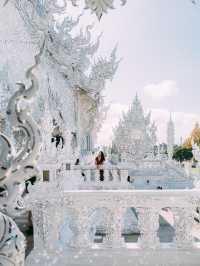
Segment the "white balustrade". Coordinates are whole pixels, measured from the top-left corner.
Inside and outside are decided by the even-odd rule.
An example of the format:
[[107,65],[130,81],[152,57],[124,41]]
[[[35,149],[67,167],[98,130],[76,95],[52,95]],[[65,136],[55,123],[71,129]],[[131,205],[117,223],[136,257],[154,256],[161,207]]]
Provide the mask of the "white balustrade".
[[52,186],[52,192],[50,183],[34,186],[27,202],[27,209],[31,210],[33,215],[34,237],[36,245],[35,248],[41,247],[50,248],[57,248],[53,243],[59,242],[59,229],[63,222],[62,209],[66,210],[69,209],[73,211],[74,215],[74,236],[69,247],[90,249],[94,244],[89,236],[89,229],[92,222],[90,218],[91,212],[96,209],[102,208],[106,209],[106,235],[103,243],[98,246],[101,248],[118,248],[126,246],[122,237],[123,218],[127,209],[134,207],[137,211],[138,221],[138,225],[140,232],[140,237],[138,243],[138,248],[143,249],[154,249],[163,248],[158,238],[159,220],[159,214],[162,208],[169,207],[174,215],[174,223],[175,233],[174,242],[172,248],[184,249],[187,248],[191,249],[195,248],[192,235],[192,228],[194,220],[194,216],[193,212],[200,203],[200,194],[198,190],[148,191],[126,190],[103,190],[99,191],[89,190],[74,191],[76,190],[66,191],[55,190]]
[[73,187],[73,188],[78,189],[94,189],[98,188],[105,189],[122,189],[129,188],[130,184],[127,179],[128,179],[128,170],[126,169],[119,169],[115,167],[104,168],[100,169],[93,168],[89,168],[83,167],[85,168],[79,168],[71,170],[66,171],[67,173],[63,175],[63,183],[66,189]]
[[[63,186],[67,189],[72,189],[72,188],[81,190],[86,189],[125,189],[134,188],[134,182],[128,182],[128,177],[130,174],[132,180],[133,177],[137,179],[140,178],[146,178],[150,179],[152,178],[160,180],[168,177],[177,182],[186,178],[184,170],[174,166],[174,164],[166,161],[155,161],[153,162],[148,160],[146,161],[135,161],[130,163],[120,164],[116,166],[105,166],[101,169],[85,165],[83,166],[74,166],[71,170],[61,169],[57,175],[51,182],[57,182],[61,187]],[[154,174],[151,178],[152,170]],[[139,176],[137,176],[138,170],[139,172]],[[188,182],[188,186],[192,185]]]

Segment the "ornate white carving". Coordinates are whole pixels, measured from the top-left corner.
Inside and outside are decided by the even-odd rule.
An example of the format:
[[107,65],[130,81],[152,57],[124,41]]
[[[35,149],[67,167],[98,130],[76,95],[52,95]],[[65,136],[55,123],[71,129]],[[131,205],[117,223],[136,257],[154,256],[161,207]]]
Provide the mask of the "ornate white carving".
[[[27,107],[25,108],[20,105],[22,101],[30,101],[37,91],[38,89],[38,81],[36,77],[32,72],[40,62],[40,57],[43,51],[44,46],[43,45],[39,53],[39,54],[35,56],[35,64],[27,70],[26,75],[27,79],[30,79],[31,84],[28,88],[22,83],[17,85],[20,87],[10,99],[7,110],[7,115],[14,132],[21,130],[25,133],[25,142],[21,150],[17,154],[13,154],[12,145],[8,138],[0,132],[0,141],[1,145],[4,149],[2,152],[2,157],[0,168],[0,183],[4,189],[4,193],[2,193],[0,203],[0,210],[10,215],[14,215],[23,208],[23,201],[21,196],[25,188],[19,183],[35,175],[39,175],[35,165],[41,145],[40,133],[37,125],[31,117],[30,115],[30,111]],[[0,228],[5,230],[2,236],[0,245],[1,245],[1,256],[5,263],[12,263],[17,266],[24,264],[24,239],[12,219],[0,213],[1,220],[0,223]],[[18,247],[18,238],[21,242]],[[16,234],[13,234],[14,230],[16,230]]]
[[[34,19],[40,22],[41,17],[47,21],[48,21],[48,19],[52,14],[53,13],[61,13],[65,11],[67,7],[67,2],[70,1],[75,7],[79,4],[80,0],[63,0],[62,3],[58,3],[53,0],[44,1],[40,0],[32,1],[33,0],[29,1],[31,3],[22,2],[18,0],[13,0],[16,1],[17,7],[26,8],[27,12],[23,15],[26,17],[28,16],[31,8],[34,8],[35,12],[32,14]],[[110,9],[114,9],[114,0],[84,0],[86,9],[90,9],[93,13],[95,13],[99,20],[101,19],[102,15],[108,11]],[[127,0],[121,0],[121,5],[125,5]],[[5,0],[4,5],[5,6],[11,0]]]
[[[114,0],[85,0],[86,8],[92,9],[91,10],[93,13],[94,11],[97,16],[99,20],[100,20],[103,14],[103,13],[107,13],[108,9],[114,9],[113,2],[114,4]],[[126,2],[126,0],[121,0],[122,5],[124,5]]]
[[109,209],[108,208],[109,212],[106,218],[106,235],[104,243],[105,246],[109,248],[121,248],[125,246],[125,244],[124,240],[122,236],[123,228],[123,217],[125,213],[126,209],[127,208],[122,208],[124,207],[119,205],[114,208]]
[[[44,35],[46,43],[45,50],[45,63],[42,71],[53,72],[49,77],[46,86],[50,86],[51,94],[50,112],[52,116],[57,122],[62,131],[66,143],[65,149],[70,141],[72,152],[68,150],[68,154],[73,153],[74,157],[81,149],[81,145],[88,132],[92,132],[92,137],[95,138],[95,135],[104,118],[105,110],[103,106],[102,91],[104,89],[106,80],[111,80],[117,68],[119,62],[116,59],[116,47],[113,51],[109,59],[103,58],[98,58],[93,64],[93,58],[99,46],[100,35],[95,43],[91,43],[91,35],[92,25],[87,26],[85,32],[81,30],[79,34],[74,37],[73,30],[79,26],[80,15],[75,21],[71,17],[65,16],[63,20],[59,22],[54,19],[54,15],[60,16],[65,11],[67,0],[63,6],[54,6],[52,1],[20,1],[16,0],[15,5],[24,21],[27,26],[28,31],[33,39],[40,43]],[[88,123],[80,123],[81,119],[77,120],[79,110],[83,103],[83,99],[77,103],[77,98],[80,93],[87,96],[86,104]],[[43,92],[43,95],[39,95],[37,102],[42,107],[48,94]],[[68,108],[66,108],[66,101],[63,100],[71,94],[67,90],[73,91],[74,95],[70,95],[71,99],[68,99]],[[64,135],[68,128],[68,137]],[[41,121],[41,126],[43,129],[43,121]],[[70,111],[72,114],[70,117]]]
[[25,252],[25,239],[21,232],[19,230],[17,226],[12,219],[1,213],[0,214],[0,240],[1,238],[0,247],[0,264],[4,266],[8,266],[12,265],[17,266],[23,266],[24,264]]
[[193,242],[192,229],[194,222],[194,214],[192,209],[190,208],[183,208],[185,207],[180,208],[176,207],[178,208],[172,208],[172,209],[174,216],[174,221],[175,235],[174,242],[177,248],[190,248],[193,246]]
[[134,159],[143,159],[147,157],[151,157],[153,153],[153,149],[156,142],[156,127],[154,123],[150,124],[150,113],[145,117],[142,106],[137,96],[137,94],[129,110],[126,114],[123,114],[123,117],[114,131],[113,149],[121,155],[123,161],[130,161]]
[[6,164],[1,165],[0,174],[0,179],[1,185],[6,185],[7,197],[0,200],[2,201],[0,203],[4,210],[9,204],[9,196],[12,203],[12,199],[13,195],[11,194],[19,190],[19,183],[35,175],[37,176],[38,172],[35,166],[36,161],[41,147],[41,139],[40,132],[37,125],[31,117],[29,109],[21,107],[20,104],[22,100],[26,101],[30,101],[37,91],[38,89],[38,82],[36,76],[31,72],[36,68],[40,61],[40,57],[43,51],[44,45],[41,49],[39,54],[35,56],[35,64],[27,70],[26,75],[27,79],[31,79],[31,85],[26,89],[25,84],[19,84],[20,88],[11,98],[8,105],[7,112],[8,118],[12,127],[14,131],[22,130],[25,134],[25,142],[23,147],[20,151],[16,156],[12,156],[12,145],[8,139],[4,135],[0,134],[0,139],[4,146],[6,146],[4,152],[4,158],[6,158]]
[[74,236],[72,241],[70,245],[71,246],[75,248],[80,248],[85,249],[90,247],[90,243],[89,226],[89,221],[90,209],[88,206],[84,206],[80,205],[81,206],[75,206],[74,210],[75,216],[74,220],[75,224],[74,229]]
[[[115,49],[111,55],[110,60],[100,58],[92,67],[89,73],[88,68],[91,64],[92,57],[97,50],[99,45],[99,37],[96,43],[91,44],[91,26],[88,26],[85,34],[81,31],[78,36],[72,37],[71,31],[79,24],[79,18],[75,21],[67,16],[60,24],[54,20],[54,14],[61,14],[65,11],[66,5],[66,0],[62,6],[58,5],[52,1],[24,1],[16,0],[12,1],[23,19],[32,38],[36,38],[38,45],[45,39],[44,56],[45,66],[50,65],[56,67],[59,76],[63,83],[66,82],[68,87],[76,91],[80,89],[84,91],[92,98],[94,103],[90,111],[90,117],[91,123],[95,124],[101,105],[101,92],[105,85],[105,79],[111,79],[117,68],[118,62],[116,62]],[[36,125],[31,118],[29,110],[25,110],[21,105],[21,101],[31,99],[37,90],[38,86],[38,81],[31,71],[38,65],[38,61],[35,65],[27,71],[27,78],[31,78],[32,84],[27,90],[24,84],[19,84],[20,88],[11,99],[8,109],[8,116],[12,125],[17,131],[22,130],[24,140],[31,135],[24,143],[21,143],[22,148],[16,158],[11,158],[11,146],[8,142],[8,138],[2,135],[1,139],[2,144],[5,148],[4,157],[7,157],[9,168],[3,165],[0,172],[2,186],[5,180],[10,179],[10,174],[12,171],[12,183],[21,175],[21,181],[24,173],[27,179],[29,175],[27,171],[31,170],[31,177],[33,173],[32,161],[40,149],[40,135]],[[53,112],[52,119],[56,117],[56,121],[62,132],[66,132],[66,121],[57,121],[62,119],[62,110],[57,113]],[[62,109],[62,105],[61,101],[57,101],[56,94],[52,93],[51,110],[58,107]],[[70,137],[63,135],[64,141],[68,144],[74,136],[79,134],[79,127],[66,134],[75,134]],[[46,131],[49,133],[51,125],[51,116],[47,121],[48,128]],[[90,124],[86,130],[90,130],[91,126]],[[77,136],[80,141],[83,136]],[[71,130],[72,126],[70,123],[69,127]],[[61,99],[59,94],[59,100]]]
[[[198,190],[172,191],[135,191],[137,190],[127,191],[65,191],[56,188],[51,184],[41,184],[33,187],[32,191],[27,199],[27,208],[37,213],[43,213],[43,218],[39,220],[39,224],[34,222],[35,233],[42,239],[36,243],[42,243],[42,247],[37,247],[27,259],[31,261],[32,256],[37,257],[40,262],[45,260],[42,254],[45,252],[50,254],[49,250],[51,246],[48,235],[52,236],[51,240],[56,244],[60,229],[64,221],[62,213],[69,209],[68,218],[72,217],[73,221],[73,226],[69,226],[73,232],[73,238],[71,243],[67,246],[62,246],[63,250],[62,256],[64,256],[65,250],[73,247],[79,249],[90,249],[94,247],[94,243],[89,236],[92,221],[91,216],[94,210],[101,209],[105,209],[104,215],[106,232],[105,241],[98,246],[102,249],[109,248],[116,249],[124,247],[125,249],[124,241],[121,236],[122,232],[124,214],[127,208],[135,207],[138,214],[138,224],[141,235],[137,247],[141,250],[151,249],[160,250],[160,242],[157,233],[159,226],[159,213],[161,209],[166,207],[170,208],[174,215],[175,239],[173,248],[183,249],[187,248],[194,251],[193,241],[191,236],[194,219],[192,212],[199,204],[200,199]],[[54,215],[58,216],[56,226],[49,226]],[[44,204],[42,208],[37,204]],[[50,228],[55,232],[50,232]],[[54,253],[58,251],[58,246]],[[46,235],[45,239],[42,235]],[[43,244],[43,240],[47,244]],[[47,192],[49,196],[47,199]],[[37,228],[39,225],[39,232]]]
[[137,208],[138,214],[138,225],[140,232],[140,237],[139,242],[141,247],[144,249],[146,248],[155,249],[159,247],[158,231],[159,227],[159,209],[153,207],[151,208]]
[[[91,26],[87,27],[85,35],[82,31],[78,36],[72,37],[71,32],[78,23],[79,18],[75,21],[67,17],[60,24],[55,22],[54,15],[61,15],[66,10],[67,0],[63,0],[63,6],[52,0],[43,1],[39,0],[7,0],[4,5],[12,1],[20,13],[31,35],[35,39],[39,46],[44,37],[46,46],[42,46],[40,53],[36,57],[36,64],[27,71],[26,75],[31,81],[30,87],[21,83],[18,91],[14,94],[9,103],[7,114],[15,131],[20,129],[24,134],[25,142],[20,144],[21,148],[17,154],[13,154],[11,142],[7,136],[1,133],[0,138],[1,146],[4,150],[1,155],[0,184],[5,186],[5,194],[0,203],[0,208],[9,214],[13,212],[12,208],[19,207],[24,204],[20,202],[21,189],[20,182],[34,175],[38,175],[35,165],[40,149],[40,134],[37,125],[31,117],[30,111],[21,104],[33,98],[38,88],[38,80],[32,72],[40,62],[40,57],[44,49],[44,66],[50,66],[59,76],[58,80],[67,83],[66,87],[72,89],[75,93],[82,90],[90,99],[88,116],[90,122],[83,127],[80,134],[80,128],[73,128],[74,144],[77,134],[79,142],[77,147],[86,132],[92,129],[100,116],[102,104],[101,93],[105,86],[105,81],[112,78],[117,68],[117,63],[114,49],[109,60],[100,58],[93,66],[91,60],[98,48],[99,38],[95,44],[91,44]],[[123,216],[125,209],[134,206],[139,209],[139,225],[142,235],[140,241],[141,247],[157,248],[158,210],[167,204],[176,210],[175,224],[177,233],[175,244],[179,247],[191,247],[191,227],[193,220],[193,216],[187,214],[184,208],[191,209],[199,205],[199,192],[169,192],[165,193],[126,191],[110,191],[106,192],[88,191],[63,191],[63,186],[55,186],[55,182],[48,185],[41,184],[36,186],[30,193],[27,203],[27,209],[31,210],[33,215],[35,246],[33,253],[35,263],[41,265],[45,261],[49,266],[52,262],[50,254],[54,255],[54,265],[59,257],[59,247],[60,227],[63,223],[65,210],[69,209],[73,212],[75,225],[72,229],[75,234],[70,246],[89,249],[91,245],[89,235],[90,209],[105,208],[109,211],[106,222],[107,231],[106,240],[101,247],[121,248],[124,244],[121,238]],[[24,240],[19,231],[13,233],[15,225],[11,219],[0,213],[0,227],[1,239],[0,246],[1,250],[0,260],[8,264],[23,265],[24,255]],[[144,127],[149,129],[143,139],[148,141],[145,145],[145,150],[142,149],[142,157],[147,152],[151,152],[152,146],[156,139],[155,133],[156,129],[154,124],[150,125],[150,114],[139,121],[142,125],[131,132],[131,136],[135,143],[140,142]],[[86,7],[92,10],[100,18],[104,12],[113,7],[113,0],[86,0]],[[45,109],[47,120],[46,132],[51,136],[51,130],[55,130],[50,113]],[[66,130],[65,124],[62,120],[62,112],[57,112],[56,118],[59,122],[59,134]],[[56,93],[52,92],[52,106],[63,108],[63,103],[56,98]],[[45,143],[46,152],[52,150],[47,139]],[[110,179],[110,174],[107,170],[105,177]],[[74,5],[79,2],[75,0],[70,0]],[[185,235],[184,240],[180,233],[182,231]],[[180,225],[180,219],[185,220]],[[63,261],[60,265],[67,264]],[[137,100],[135,105],[139,106]],[[140,151],[137,155],[141,156]],[[148,223],[144,222],[149,219]],[[42,256],[44,260],[40,260]]]

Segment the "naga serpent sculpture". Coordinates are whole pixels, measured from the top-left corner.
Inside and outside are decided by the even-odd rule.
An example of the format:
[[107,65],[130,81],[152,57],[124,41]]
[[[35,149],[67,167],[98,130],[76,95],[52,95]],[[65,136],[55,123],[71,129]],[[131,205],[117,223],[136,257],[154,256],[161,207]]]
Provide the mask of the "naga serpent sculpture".
[[[23,130],[25,134],[25,143],[22,149],[16,157],[13,157],[12,152],[12,145],[8,138],[0,132],[0,140],[3,147],[3,156],[4,160],[1,162],[0,173],[0,186],[4,186],[7,190],[12,184],[18,184],[31,177],[34,175],[38,175],[38,171],[35,165],[38,158],[38,155],[41,149],[41,135],[38,126],[29,113],[29,109],[20,107],[21,100],[30,101],[39,89],[38,81],[36,77],[33,73],[33,70],[37,67],[40,62],[40,58],[43,52],[45,44],[44,45],[44,41],[39,53],[35,57],[35,64],[28,69],[26,73],[26,78],[31,80],[31,85],[27,90],[23,83],[17,83],[19,86],[19,90],[17,90],[11,98],[8,104],[7,112],[7,116],[12,127],[13,131]],[[1,200],[0,205],[1,207]]]
[[31,80],[31,84],[26,90],[26,86],[22,83],[16,83],[20,87],[11,98],[8,104],[7,112],[7,116],[14,132],[22,129],[25,134],[25,143],[21,150],[17,155],[13,155],[13,146],[8,138],[0,132],[0,187],[4,189],[4,193],[0,193],[0,265],[9,266],[13,265],[18,266],[24,265],[24,258],[25,244],[24,237],[13,220],[8,216],[12,216],[19,211],[21,202],[20,201],[22,192],[20,189],[20,184],[24,183],[24,181],[34,176],[39,177],[39,172],[36,167],[36,163],[38,159],[41,148],[42,141],[40,131],[36,123],[31,116],[28,108],[22,108],[20,105],[21,101],[28,102],[34,97],[39,88],[38,81],[33,72],[40,62],[40,59],[43,53],[45,45],[45,40],[39,52],[35,57],[35,63],[26,72],[26,78]]

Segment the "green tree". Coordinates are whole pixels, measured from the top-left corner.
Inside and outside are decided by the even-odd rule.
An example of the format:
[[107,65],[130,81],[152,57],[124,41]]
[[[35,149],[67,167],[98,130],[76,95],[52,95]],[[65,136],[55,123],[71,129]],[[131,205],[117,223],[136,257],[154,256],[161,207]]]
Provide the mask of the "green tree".
[[186,160],[191,160],[193,158],[192,149],[193,148],[189,148],[182,146],[177,146],[179,147],[175,148],[173,156],[173,160],[174,159],[178,161],[182,162]]

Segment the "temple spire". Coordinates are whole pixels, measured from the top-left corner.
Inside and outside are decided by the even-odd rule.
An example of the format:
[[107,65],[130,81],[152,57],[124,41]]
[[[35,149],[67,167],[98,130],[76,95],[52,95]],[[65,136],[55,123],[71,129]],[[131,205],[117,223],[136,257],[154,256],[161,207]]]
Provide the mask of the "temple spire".
[[174,123],[172,118],[172,114],[170,112],[170,116],[167,126],[167,147],[168,157],[171,161],[173,157],[173,150],[175,142],[175,128]]
[[127,113],[124,114],[118,125],[114,130],[114,135],[113,144],[119,154],[126,156],[126,160],[129,161],[140,159],[149,158],[153,156],[153,149],[156,142],[156,128],[155,124],[151,122],[150,112],[145,116],[142,105],[139,99],[137,94],[136,94],[131,106]]

